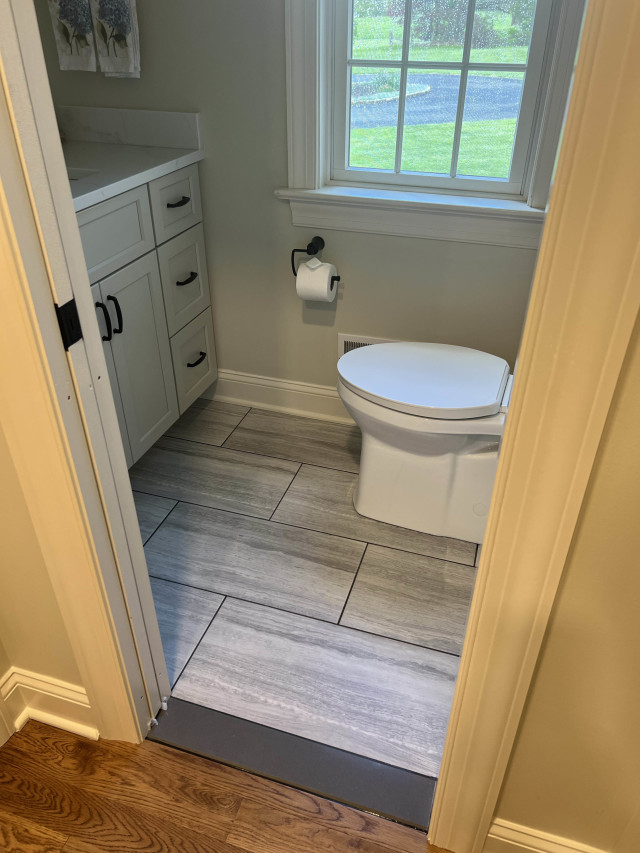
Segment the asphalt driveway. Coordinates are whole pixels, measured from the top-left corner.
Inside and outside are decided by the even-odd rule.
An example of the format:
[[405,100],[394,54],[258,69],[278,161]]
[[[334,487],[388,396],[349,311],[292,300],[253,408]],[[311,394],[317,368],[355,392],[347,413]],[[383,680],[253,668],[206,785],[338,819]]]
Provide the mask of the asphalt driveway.
[[[517,118],[522,90],[522,78],[507,78],[484,76],[469,76],[468,82],[464,118],[470,121]],[[457,74],[431,74],[427,75],[409,74],[409,83],[430,85],[431,89],[429,93],[407,97],[404,122],[410,125],[453,122],[456,117],[459,82]],[[398,98],[391,100],[362,102],[352,105],[351,128],[368,128],[397,125]],[[367,79],[362,75],[358,75],[358,79],[363,82]]]

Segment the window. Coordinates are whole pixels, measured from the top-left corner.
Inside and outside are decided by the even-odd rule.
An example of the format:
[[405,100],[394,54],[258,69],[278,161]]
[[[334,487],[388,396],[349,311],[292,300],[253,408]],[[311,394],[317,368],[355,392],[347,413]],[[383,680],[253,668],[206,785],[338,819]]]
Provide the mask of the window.
[[352,0],[337,5],[335,19],[335,103],[332,179],[338,180],[522,195],[526,160],[530,145],[550,15],[550,0],[439,0]]
[[294,225],[537,248],[573,71],[585,0],[285,0],[286,16],[289,185],[275,193],[290,202]]

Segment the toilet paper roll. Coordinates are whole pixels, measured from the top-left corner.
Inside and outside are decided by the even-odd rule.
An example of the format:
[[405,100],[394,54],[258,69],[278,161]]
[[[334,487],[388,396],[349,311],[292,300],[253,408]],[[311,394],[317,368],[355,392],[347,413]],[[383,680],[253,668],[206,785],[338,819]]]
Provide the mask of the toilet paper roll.
[[332,264],[320,262],[316,257],[300,265],[297,272],[296,284],[297,296],[306,301],[314,301],[331,302],[335,299],[337,291],[337,282],[332,285],[331,278],[336,275],[336,268]]

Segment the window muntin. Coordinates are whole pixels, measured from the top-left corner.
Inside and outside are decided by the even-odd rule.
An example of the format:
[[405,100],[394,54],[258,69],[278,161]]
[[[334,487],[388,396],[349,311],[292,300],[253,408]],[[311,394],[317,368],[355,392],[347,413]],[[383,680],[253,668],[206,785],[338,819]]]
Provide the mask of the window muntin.
[[336,183],[377,184],[463,190],[522,196],[526,162],[529,151],[552,0],[345,0],[336,4],[335,39],[334,131],[332,179]]

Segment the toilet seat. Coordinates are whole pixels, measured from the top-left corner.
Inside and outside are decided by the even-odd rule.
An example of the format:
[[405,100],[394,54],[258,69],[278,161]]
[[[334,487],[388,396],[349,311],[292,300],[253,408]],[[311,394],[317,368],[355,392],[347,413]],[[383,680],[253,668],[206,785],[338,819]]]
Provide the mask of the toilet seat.
[[463,347],[430,343],[391,342],[361,347],[343,355],[337,363],[341,384],[358,396],[389,409],[426,418],[450,420],[459,420],[487,417],[499,414],[509,375],[509,367],[506,361],[494,355]]

